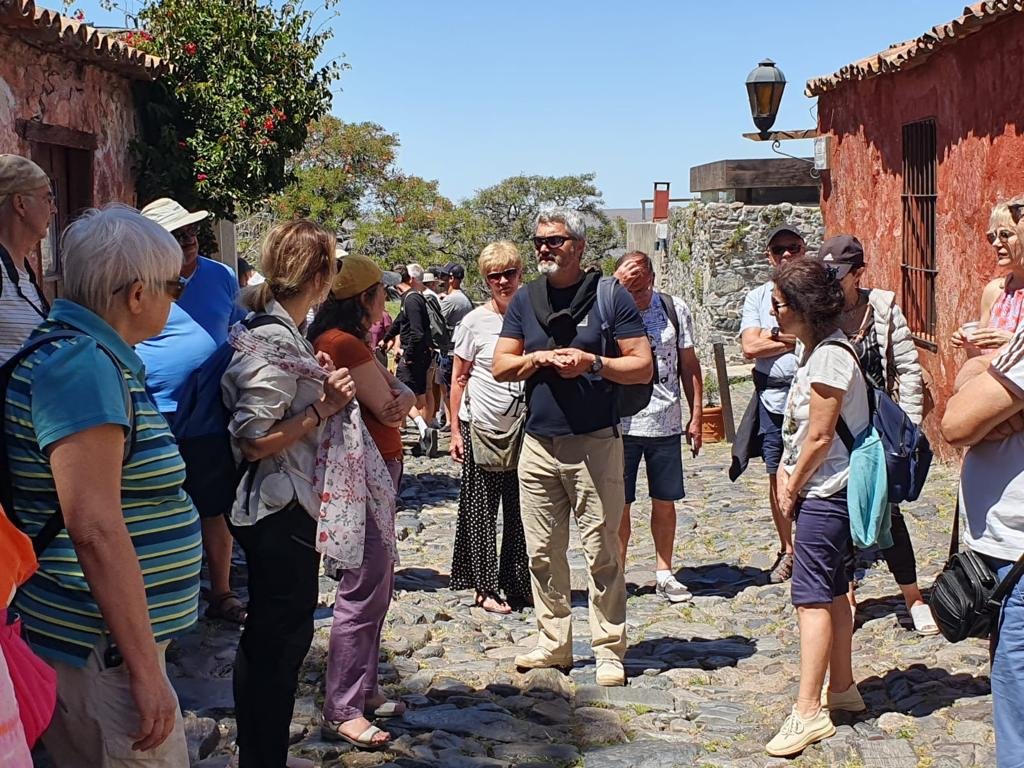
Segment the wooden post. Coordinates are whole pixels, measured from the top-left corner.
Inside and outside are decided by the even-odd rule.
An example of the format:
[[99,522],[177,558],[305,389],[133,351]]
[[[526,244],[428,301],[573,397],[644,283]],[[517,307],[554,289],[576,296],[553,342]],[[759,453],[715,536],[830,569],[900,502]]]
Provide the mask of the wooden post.
[[731,443],[735,438],[735,425],[732,405],[729,379],[727,369],[723,343],[713,343],[713,350],[719,387],[726,440]]

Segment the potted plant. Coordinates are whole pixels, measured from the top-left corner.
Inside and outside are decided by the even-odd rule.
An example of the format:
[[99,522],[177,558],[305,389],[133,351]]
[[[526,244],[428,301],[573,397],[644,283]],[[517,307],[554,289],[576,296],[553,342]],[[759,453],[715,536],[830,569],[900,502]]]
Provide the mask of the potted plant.
[[712,371],[707,371],[704,376],[703,387],[703,395],[704,401],[702,425],[702,438],[704,442],[717,442],[723,440],[725,436],[724,421],[720,400],[720,392],[717,377]]

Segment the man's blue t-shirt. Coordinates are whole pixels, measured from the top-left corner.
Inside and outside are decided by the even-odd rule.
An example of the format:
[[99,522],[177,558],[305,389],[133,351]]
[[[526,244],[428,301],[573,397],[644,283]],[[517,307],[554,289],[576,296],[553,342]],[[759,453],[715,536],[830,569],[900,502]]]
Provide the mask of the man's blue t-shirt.
[[217,350],[218,345],[206,330],[177,304],[172,304],[166,325],[160,334],[136,345],[135,351],[145,364],[146,372],[145,382],[147,391],[161,413],[167,414],[177,411],[176,389]]
[[[528,409],[526,432],[541,437],[555,437],[588,433],[614,426],[613,384],[598,375],[586,373],[571,379],[561,379],[553,368],[545,367],[536,371],[526,382]],[[548,335],[536,317],[528,292],[524,287],[515,295],[506,312],[501,337],[523,340],[525,353],[549,348]],[[612,310],[614,318],[612,325],[613,337],[619,339],[646,337],[645,327],[633,299],[625,289],[616,283],[613,290]],[[605,355],[596,300],[582,323],[577,324],[576,335],[568,346],[596,354]],[[579,284],[562,289],[548,289],[552,310],[557,311],[568,308],[578,288]]]
[[246,311],[237,305],[239,288],[236,276],[229,267],[219,262],[200,256],[196,269],[188,280],[187,286],[177,304],[202,326],[218,346],[226,341],[229,327],[233,323],[245,317]]

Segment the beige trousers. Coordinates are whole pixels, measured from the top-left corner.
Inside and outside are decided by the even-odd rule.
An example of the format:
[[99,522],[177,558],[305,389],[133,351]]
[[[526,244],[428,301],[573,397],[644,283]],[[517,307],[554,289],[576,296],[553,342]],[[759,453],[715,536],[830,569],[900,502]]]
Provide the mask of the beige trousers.
[[[173,731],[159,747],[143,752],[133,751],[132,746],[140,724],[137,709],[131,693],[129,673],[124,663],[109,669],[104,668],[103,657],[108,644],[104,639],[93,650],[84,668],[78,668],[62,662],[50,662],[58,674],[58,703],[51,723],[41,739],[54,764],[62,768],[187,768],[189,761],[181,713],[178,707]],[[158,651],[163,659],[169,640],[158,644]]]
[[559,660],[572,662],[570,571],[567,558],[570,513],[575,517],[588,567],[589,613],[594,654],[597,659],[622,659],[626,649],[625,607],[626,597],[623,571],[618,558],[618,530],[624,505],[623,454],[622,440],[610,428],[583,435],[547,438],[526,434],[519,463],[521,513],[529,557],[532,587],[539,632],[538,645]]

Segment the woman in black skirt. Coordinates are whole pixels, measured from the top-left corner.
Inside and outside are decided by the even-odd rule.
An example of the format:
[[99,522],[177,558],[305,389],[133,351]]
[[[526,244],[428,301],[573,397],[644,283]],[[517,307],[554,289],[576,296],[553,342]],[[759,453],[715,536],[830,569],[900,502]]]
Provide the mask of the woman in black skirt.
[[[504,613],[532,602],[526,546],[520,514],[517,471],[483,471],[474,462],[470,432],[470,422],[489,433],[507,433],[525,407],[523,384],[519,382],[500,383],[494,380],[491,371],[494,348],[500,333],[506,309],[521,284],[522,259],[515,245],[507,240],[485,246],[478,260],[480,274],[485,277],[492,296],[490,300],[470,312],[456,328],[454,342],[454,364],[450,406],[452,420],[451,457],[463,465],[458,516],[450,583],[451,589],[475,589],[475,603],[489,612]],[[504,509],[500,565],[496,548],[498,504]]]

